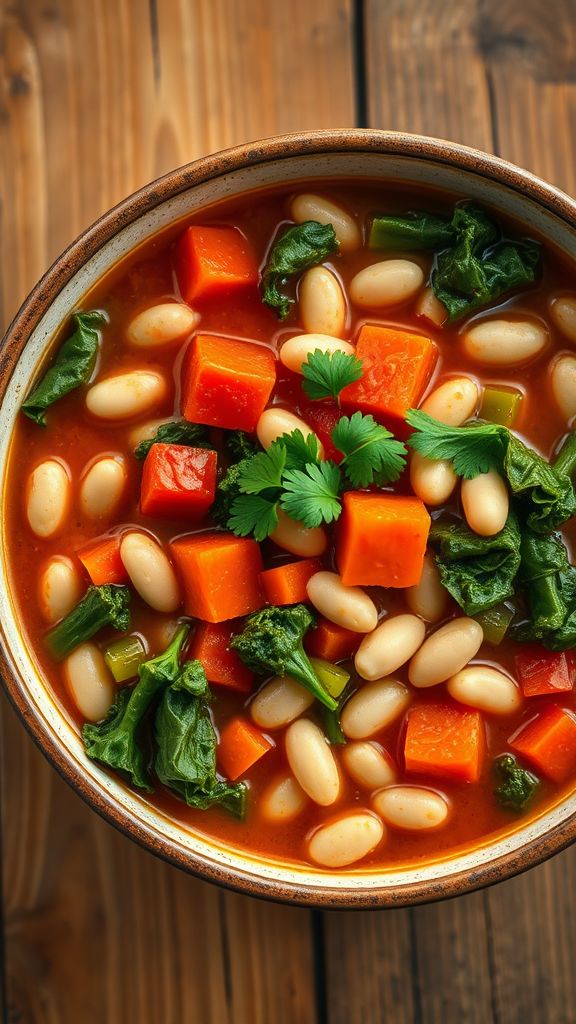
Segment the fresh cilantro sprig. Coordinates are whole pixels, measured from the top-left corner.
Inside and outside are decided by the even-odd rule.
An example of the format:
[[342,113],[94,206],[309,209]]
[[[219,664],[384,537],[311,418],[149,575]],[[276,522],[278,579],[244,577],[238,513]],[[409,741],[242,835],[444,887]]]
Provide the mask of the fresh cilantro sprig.
[[330,398],[337,400],[340,393],[344,388],[358,380],[362,375],[362,362],[354,355],[340,351],[326,352],[317,349],[307,354],[307,360],[302,364],[303,390],[310,399],[315,400]]
[[356,412],[350,417],[342,417],[332,431],[331,438],[334,445],[344,456],[340,465],[353,487],[366,487],[374,483],[379,484],[393,482],[398,479],[405,465],[406,449],[403,443],[395,439],[387,429],[377,423],[372,416]]
[[317,527],[323,522],[328,524],[338,519],[341,512],[340,492],[341,484],[341,474],[336,464],[330,461],[326,461],[319,464],[309,464],[304,470],[296,469],[290,470],[285,473],[283,480],[285,490],[281,498],[281,506],[288,515],[302,522],[307,527]]
[[315,434],[311,433],[305,437],[298,428],[289,433],[285,433],[272,444],[270,450],[280,447],[285,451],[285,469],[304,469],[310,462],[315,464],[320,461],[319,454],[319,442]]
[[406,421],[415,431],[407,443],[413,450],[430,459],[445,460],[451,461],[456,474],[466,479],[471,479],[492,469],[501,469],[510,436],[506,426],[490,423],[480,423],[468,426],[452,427],[443,424],[421,410],[411,409],[406,416]]

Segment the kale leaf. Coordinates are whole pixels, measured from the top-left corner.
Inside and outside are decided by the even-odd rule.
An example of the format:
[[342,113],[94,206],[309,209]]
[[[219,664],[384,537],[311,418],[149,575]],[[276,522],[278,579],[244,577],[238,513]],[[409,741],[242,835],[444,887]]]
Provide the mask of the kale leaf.
[[83,598],[68,615],[47,634],[46,643],[53,657],[59,661],[80,644],[94,636],[99,630],[109,625],[121,632],[128,630],[131,622],[129,607],[131,596],[128,587],[105,584],[96,586],[89,586]]
[[100,337],[98,328],[107,323],[107,316],[100,310],[73,313],[75,327],[74,332],[61,346],[53,363],[22,405],[22,410],[28,417],[41,426],[46,426],[45,412],[48,407],[89,379],[96,361]]
[[496,788],[495,793],[497,800],[503,807],[520,812],[524,809],[533,796],[539,785],[539,779],[531,772],[521,767],[514,756],[508,752],[496,758],[494,764],[495,772],[502,780]]
[[189,422],[185,420],[171,421],[161,424],[157,429],[153,437],[140,442],[134,450],[134,457],[139,460],[144,460],[154,444],[161,443],[213,449],[214,447],[208,440],[208,430],[206,426]]
[[318,264],[331,254],[338,251],[339,245],[332,224],[323,225],[315,221],[307,221],[289,228],[275,243],[269,254],[262,278],[262,301],[276,311],[280,319],[285,319],[288,315],[293,301],[283,291],[290,278],[310,267]]
[[474,615],[490,608],[514,595],[514,583],[520,564],[520,552],[521,534],[516,515],[511,510],[504,528],[497,534],[490,537],[481,537],[463,524],[434,523],[430,532],[430,543],[437,551],[436,559],[442,584],[468,615]]
[[368,244],[371,249],[404,250],[440,250],[452,244],[454,237],[454,230],[449,218],[422,211],[411,211],[403,215],[375,215],[371,224]]
[[523,531],[521,546],[521,565],[518,579],[529,610],[529,619],[514,626],[511,632],[512,639],[519,642],[539,641],[548,649],[560,651],[576,646],[576,568],[570,564],[567,550],[559,535],[541,536],[527,529]]

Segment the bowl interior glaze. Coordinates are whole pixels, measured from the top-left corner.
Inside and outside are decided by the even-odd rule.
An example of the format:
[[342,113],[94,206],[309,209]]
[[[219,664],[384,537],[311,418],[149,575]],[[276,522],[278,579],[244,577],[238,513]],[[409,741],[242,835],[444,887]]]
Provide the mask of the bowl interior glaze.
[[[402,134],[356,130],[287,136],[209,157],[175,171],[141,190],[104,216],[58,259],[23,305],[5,337],[0,356],[0,471],[3,504],[6,499],[6,469],[12,426],[36,368],[59,325],[79,306],[84,295],[120,258],[165,227],[212,203],[271,185],[330,178],[391,180],[440,187],[483,202],[546,237],[576,261],[576,205],[571,199],[535,177],[500,160],[454,144]],[[503,837],[486,841],[475,849],[414,867],[336,872],[277,862],[214,841],[166,816],[84,755],[79,733],[40,674],[22,638],[10,590],[4,537],[0,565],[0,632],[4,682],[10,698],[38,744],[70,784],[102,815],[152,852],[193,873],[250,894],[326,908],[397,906],[453,896],[505,878],[544,859],[573,841],[576,831],[576,794],[569,795],[537,817]]]

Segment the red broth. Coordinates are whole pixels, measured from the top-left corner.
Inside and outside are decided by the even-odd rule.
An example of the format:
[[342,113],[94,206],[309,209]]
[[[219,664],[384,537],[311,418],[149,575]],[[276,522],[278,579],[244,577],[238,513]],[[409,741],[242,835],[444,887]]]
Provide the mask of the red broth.
[[[142,463],[134,459],[128,436],[141,421],[180,414],[180,368],[188,339],[162,348],[136,348],[126,342],[126,329],[137,313],[160,302],[181,301],[173,263],[174,244],[188,223],[234,225],[244,234],[262,264],[273,238],[290,224],[290,200],[295,190],[283,187],[216,206],[153,238],[124,260],[84,298],[82,309],[103,308],[109,316],[92,382],[122,370],[159,369],[169,383],[165,399],[150,412],[123,422],[99,420],[86,411],[84,385],[49,408],[45,430],[21,415],[15,429],[11,447],[5,525],[12,587],[24,634],[47,680],[80,730],[83,720],[66,686],[62,666],[52,661],[43,643],[48,626],[38,603],[39,574],[53,555],[73,559],[84,586],[90,583],[76,555],[89,541],[109,532],[139,527],[166,545],[176,537],[207,529],[209,518],[195,525],[184,519],[155,519],[141,515],[139,508]],[[520,712],[505,716],[481,714],[487,740],[480,781],[466,784],[404,771],[403,746],[406,724],[404,714],[371,739],[382,745],[396,763],[397,784],[424,786],[446,797],[450,810],[445,826],[428,831],[388,828],[385,840],[360,863],[364,866],[418,864],[453,851],[472,848],[542,813],[573,787],[574,778],[559,784],[542,777],[535,797],[522,816],[500,805],[495,798],[494,758],[510,749],[508,739],[551,702],[576,712],[573,691],[551,696],[525,698]],[[425,394],[449,376],[466,375],[484,385],[503,384],[521,389],[524,396],[513,430],[549,459],[568,427],[551,394],[548,367],[555,351],[569,350],[569,343],[550,324],[549,299],[574,287],[573,270],[546,246],[538,284],[499,301],[474,315],[528,314],[548,321],[553,342],[543,355],[521,368],[485,367],[466,358],[459,335],[463,324],[435,328],[415,315],[414,299],[378,314],[350,306],[344,338],[354,340],[362,323],[397,325],[432,338],[439,347],[439,357]],[[307,798],[304,809],[291,821],[278,824],[265,819],[261,806],[262,796],[271,779],[288,770],[282,728],[267,733],[275,745],[241,777],[249,789],[246,818],[240,822],[219,807],[195,811],[159,784],[150,799],[173,817],[217,839],[279,860],[308,861],[307,837],[323,823],[364,808],[372,812],[371,793],[357,786],[344,770],[340,747],[332,748],[340,765],[341,791],[337,803],[324,807]],[[296,302],[288,319],[282,322],[263,304],[256,286],[227,297],[206,298],[195,303],[201,333],[243,338],[278,351],[285,338],[303,332]],[[327,182],[312,188],[351,211],[362,226],[375,211],[401,213],[413,208],[450,212],[462,197],[398,187]],[[23,501],[31,471],[49,456],[63,460],[69,468],[74,495],[64,528],[46,540],[35,535],[27,521]],[[86,466],[103,454],[123,455],[128,475],[121,502],[112,515],[90,520],[80,512],[79,483]],[[170,615],[154,611],[133,591],[131,630],[144,638],[151,655],[163,649],[182,610]],[[351,279],[364,267],[389,257],[413,259],[429,275],[430,254],[377,251],[366,248],[325,261],[339,279],[347,295]],[[277,383],[269,404],[280,403],[304,418],[311,402],[302,393],[301,378],[277,364]],[[214,683],[211,714],[218,733],[231,717],[249,716],[250,695],[233,693]],[[497,667],[514,678],[518,644],[507,638],[497,647],[484,643],[472,662]],[[406,665],[392,675],[409,686],[413,706],[437,701],[462,709],[446,692],[445,684],[417,691],[408,682]],[[369,592],[381,611],[389,614],[408,611],[402,590],[372,588]],[[268,539],[261,545],[265,569],[295,559]],[[116,635],[108,628],[93,639],[103,650]],[[410,494],[407,471],[392,491]],[[571,521],[562,530],[568,545],[573,543],[574,525]],[[510,236],[522,236],[520,225],[504,225]],[[54,343],[54,351],[71,330],[67,323]],[[326,568],[334,568],[332,545],[323,559]],[[321,724],[319,710],[315,707],[304,713]],[[463,613],[451,601],[447,618]],[[360,685],[351,662],[346,662],[355,686]],[[449,509],[461,515],[458,498],[453,498]],[[226,460],[219,458],[219,475],[223,475]]]

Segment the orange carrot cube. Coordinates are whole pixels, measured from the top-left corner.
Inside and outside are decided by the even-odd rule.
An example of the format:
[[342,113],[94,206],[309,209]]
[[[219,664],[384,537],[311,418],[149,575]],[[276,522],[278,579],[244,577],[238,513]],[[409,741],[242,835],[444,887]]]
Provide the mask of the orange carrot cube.
[[576,773],[576,719],[572,713],[552,703],[526,725],[513,735],[509,740],[510,747],[526,759],[541,774],[557,783],[565,782]]
[[182,370],[182,414],[188,421],[229,429],[241,429],[249,432],[253,431],[274,387],[276,376],[276,361],[273,352],[264,346],[247,341],[213,335],[197,335],[191,342],[186,352]]
[[209,682],[223,686],[241,693],[248,693],[252,690],[254,675],[242,661],[236,651],[230,648],[230,641],[241,629],[240,623],[227,621],[219,623],[200,622],[195,629],[188,651],[188,658],[200,660]]
[[331,662],[337,662],[350,658],[356,651],[362,638],[361,634],[344,628],[322,617],[319,617],[316,627],[307,633],[305,639],[305,649],[309,654]]
[[317,559],[311,558],[289,563],[261,572],[261,581],[267,601],[272,605],[288,605],[308,602],[307,585],[310,578],[322,569],[321,562]]
[[274,747],[274,743],[258,730],[248,720],[241,718],[235,718],[228,722],[221,731],[218,752],[218,762],[219,766],[228,779],[234,781],[242,775],[267,752]]
[[120,534],[101,538],[91,542],[76,553],[84,566],[94,585],[115,584],[124,584],[128,582],[128,575],[120,557]]
[[408,715],[404,752],[406,771],[462,782],[477,782],[481,775],[485,750],[485,728],[479,711],[459,709],[447,704],[433,704],[423,703],[414,707]]
[[254,540],[217,532],[197,534],[183,537],[171,542],[170,548],[184,586],[185,596],[184,604],[186,615],[216,623],[246,615],[261,608],[265,603],[260,582],[262,560],[259,545]]
[[339,572],[345,585],[376,586],[403,588],[417,584],[421,577],[431,519],[422,501],[417,498],[396,495],[349,491],[343,495],[343,509],[336,544],[336,558]]
[[181,294],[185,302],[191,304],[200,299],[257,285],[259,278],[258,266],[253,252],[247,240],[238,229],[229,227],[191,225],[184,233],[177,244],[175,256],[176,273]]

